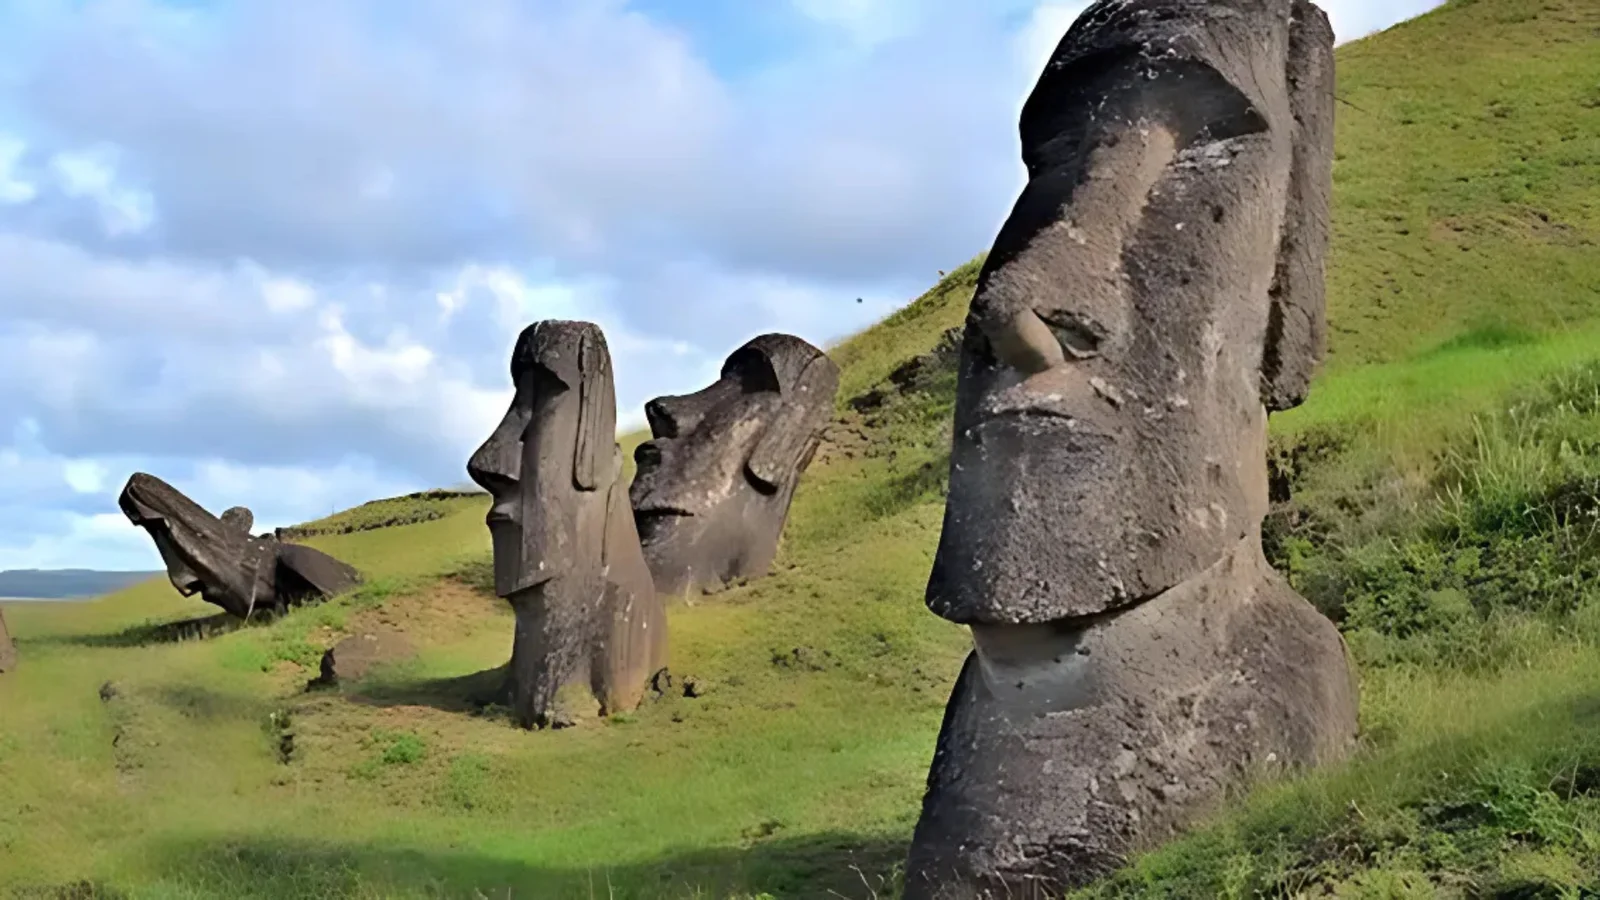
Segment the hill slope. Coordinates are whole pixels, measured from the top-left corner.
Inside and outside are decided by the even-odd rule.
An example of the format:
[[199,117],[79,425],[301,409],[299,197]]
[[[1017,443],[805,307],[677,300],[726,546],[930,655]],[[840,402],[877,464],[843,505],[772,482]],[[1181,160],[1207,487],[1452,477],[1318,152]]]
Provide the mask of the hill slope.
[[[158,581],[72,608],[7,607],[25,665],[0,681],[0,889],[90,883],[156,897],[715,896],[891,896],[948,689],[967,646],[966,634],[925,612],[920,600],[942,511],[954,374],[944,336],[961,322],[977,271],[968,263],[902,312],[831,350],[844,369],[838,419],[798,495],[774,576],[672,608],[673,670],[702,686],[702,697],[668,696],[631,715],[555,733],[522,734],[470,699],[508,654],[511,615],[485,588],[488,547],[481,498],[426,496],[383,502],[308,526],[306,540],[362,567],[372,581],[353,596],[205,641],[167,642],[153,624],[209,612]],[[1595,708],[1600,708],[1600,614],[1589,574],[1600,574],[1590,516],[1600,502],[1600,376],[1584,364],[1600,354],[1593,245],[1600,240],[1599,16],[1589,0],[1457,0],[1439,12],[1339,51],[1346,107],[1341,122],[1333,283],[1334,358],[1307,406],[1274,421],[1280,495],[1268,538],[1275,560],[1344,627],[1363,662],[1366,753],[1353,767],[1298,784],[1265,789],[1213,828],[1144,859],[1098,891],[1105,896],[1374,896],[1578,896],[1600,868]],[[346,632],[403,629],[421,649],[336,692],[303,693],[321,650]]]

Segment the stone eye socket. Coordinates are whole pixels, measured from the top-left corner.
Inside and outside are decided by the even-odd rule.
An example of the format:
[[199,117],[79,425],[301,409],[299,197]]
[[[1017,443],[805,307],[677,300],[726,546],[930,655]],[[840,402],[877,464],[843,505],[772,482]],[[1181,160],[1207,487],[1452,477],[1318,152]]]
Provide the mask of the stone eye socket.
[[1040,312],[1040,317],[1053,334],[1068,358],[1081,360],[1098,356],[1100,352],[1100,345],[1104,337],[1104,330],[1093,323],[1085,321],[1074,315],[1056,312]]

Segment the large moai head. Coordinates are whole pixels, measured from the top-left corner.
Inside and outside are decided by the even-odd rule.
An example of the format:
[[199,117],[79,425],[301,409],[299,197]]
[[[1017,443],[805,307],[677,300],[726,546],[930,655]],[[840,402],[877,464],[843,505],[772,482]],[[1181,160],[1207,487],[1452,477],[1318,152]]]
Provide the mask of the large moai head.
[[202,599],[242,618],[257,610],[276,609],[315,597],[324,597],[355,587],[361,576],[350,566],[316,550],[250,534],[254,516],[244,507],[233,507],[216,517],[160,478],[144,473],[133,473],[119,497],[119,506],[130,521],[149,533],[163,559],[170,582],[183,596],[201,595]]
[[616,416],[612,367],[604,335],[597,326],[584,322],[549,320],[530,325],[518,339],[510,365],[515,395],[501,423],[467,463],[470,478],[489,492],[494,500],[487,520],[493,544],[496,591],[508,600],[556,577],[598,577],[606,498],[614,477]]
[[1338,631],[1266,565],[1259,530],[1267,505],[1266,415],[1302,401],[1321,352],[1333,130],[1333,34],[1323,13],[1306,0],[1099,0],[1079,18],[1057,48],[1021,115],[1022,152],[1030,178],[980,272],[963,339],[946,516],[926,598],[931,611],[972,628],[975,646],[947,707],[908,866],[907,898],[1054,896],[1108,871],[1130,852],[1178,832],[1262,766],[1311,764],[1346,753],[1356,729],[1355,691]]
[[719,584],[734,578],[764,576],[770,567],[795,489],[830,418],[839,379],[838,367],[820,350],[795,336],[770,334],[750,340],[727,358],[717,382],[694,394],[656,398],[645,407],[653,437],[636,450],[637,474],[630,491],[644,550],[659,591],[666,595]]
[[1155,595],[1212,564],[1234,543],[1257,529],[1266,511],[1266,412],[1300,402],[1320,352],[1332,130],[1331,57],[1326,19],[1309,4],[1278,0],[1108,0],[1089,8],[1062,41],[1021,114],[1022,147],[1030,179],[986,261],[971,308],[963,345],[947,518],[927,598],[934,612],[959,623],[1035,623],[1107,612]]

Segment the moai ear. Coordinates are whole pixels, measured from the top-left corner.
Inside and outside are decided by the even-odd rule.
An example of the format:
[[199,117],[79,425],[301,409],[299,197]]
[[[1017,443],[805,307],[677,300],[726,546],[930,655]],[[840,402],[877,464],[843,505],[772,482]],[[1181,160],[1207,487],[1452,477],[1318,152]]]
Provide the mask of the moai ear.
[[593,327],[584,330],[579,342],[579,416],[574,464],[574,483],[580,490],[595,491],[605,480],[615,451],[615,405],[609,356],[603,335]]
[[239,531],[248,534],[253,526],[253,513],[247,507],[237,506],[224,511],[219,518],[225,526]]
[[1270,412],[1296,407],[1304,400],[1324,349],[1326,325],[1325,261],[1329,244],[1335,102],[1333,34],[1327,15],[1307,0],[1295,0],[1286,76],[1293,119],[1291,178],[1273,285],[1261,374],[1262,401]]
[[782,397],[783,405],[758,442],[747,463],[747,470],[759,486],[770,493],[778,490],[784,479],[805,465],[820,439],[820,432],[830,418],[839,381],[838,367],[826,356],[820,354],[807,364],[796,382]]

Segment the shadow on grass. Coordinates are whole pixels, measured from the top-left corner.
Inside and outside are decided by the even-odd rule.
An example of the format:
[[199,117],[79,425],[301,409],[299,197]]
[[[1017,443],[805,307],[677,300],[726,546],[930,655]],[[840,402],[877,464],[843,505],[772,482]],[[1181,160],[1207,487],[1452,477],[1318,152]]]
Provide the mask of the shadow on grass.
[[102,648],[130,648],[215,638],[245,629],[266,626],[279,617],[270,610],[258,610],[248,622],[228,613],[166,622],[148,622],[132,626],[116,632],[66,635],[33,639],[29,643]]
[[277,900],[388,897],[547,898],[604,898],[608,900],[745,897],[766,894],[783,898],[888,898],[898,896],[898,876],[907,849],[904,841],[845,834],[829,834],[802,838],[758,840],[751,845],[689,852],[649,862],[585,869],[531,865],[469,852],[429,852],[374,846],[263,839],[172,845],[163,854],[161,889],[187,897],[270,898]]
[[462,676],[417,681],[381,680],[360,683],[345,689],[344,694],[351,702],[375,707],[421,706],[448,712],[481,713],[492,707],[505,705],[507,698],[506,681],[510,664],[504,664],[494,668]]

